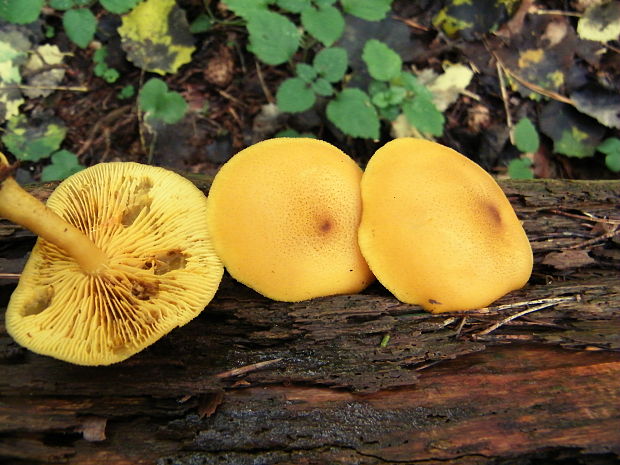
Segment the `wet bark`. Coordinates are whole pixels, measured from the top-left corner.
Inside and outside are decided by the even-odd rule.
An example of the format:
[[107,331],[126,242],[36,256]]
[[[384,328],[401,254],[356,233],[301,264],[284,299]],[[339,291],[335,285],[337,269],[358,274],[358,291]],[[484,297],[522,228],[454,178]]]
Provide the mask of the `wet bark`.
[[[11,341],[2,324],[8,296],[35,238],[19,228],[0,221],[0,298],[0,463],[148,464],[278,463],[448,463],[459,464],[536,463],[618,463],[620,456],[620,241],[617,233],[620,214],[620,182],[515,181],[502,183],[531,239],[537,264],[528,286],[501,299],[491,307],[464,314],[431,315],[412,305],[401,304],[377,283],[360,295],[331,297],[293,304],[270,302],[227,277],[212,304],[196,319],[122,364],[96,368],[74,366],[28,352]],[[53,186],[32,189],[39,197],[46,198]],[[208,190],[208,179],[193,178],[202,189]]]

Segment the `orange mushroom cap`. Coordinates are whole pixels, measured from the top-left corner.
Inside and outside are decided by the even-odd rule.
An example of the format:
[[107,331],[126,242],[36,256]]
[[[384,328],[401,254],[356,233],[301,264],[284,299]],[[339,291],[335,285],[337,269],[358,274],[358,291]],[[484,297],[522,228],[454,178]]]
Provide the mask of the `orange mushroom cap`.
[[237,280],[270,298],[283,301],[299,301],[327,295],[360,292],[374,279],[359,250],[357,234],[361,213],[361,201],[359,187],[362,171],[351,158],[329,143],[310,138],[277,138],[258,143],[239,152],[221,168],[214,180],[208,196],[208,222],[215,249],[230,274]]
[[522,226],[504,193],[492,177],[478,165],[452,149],[430,141],[412,138],[399,138],[388,143],[377,151],[370,160],[361,182],[363,213],[359,231],[360,248],[376,278],[401,301],[419,305],[432,312],[467,310],[486,306],[507,293],[525,285],[531,273],[533,260],[530,244]]

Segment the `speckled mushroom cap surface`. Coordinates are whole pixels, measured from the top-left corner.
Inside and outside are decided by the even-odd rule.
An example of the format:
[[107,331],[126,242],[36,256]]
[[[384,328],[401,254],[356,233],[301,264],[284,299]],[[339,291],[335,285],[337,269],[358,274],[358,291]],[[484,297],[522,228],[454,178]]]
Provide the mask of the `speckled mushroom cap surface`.
[[47,206],[82,231],[105,253],[110,261],[102,271],[94,274],[85,274],[75,262],[56,246],[39,238],[33,250],[7,308],[6,329],[17,342],[33,351],[80,365],[106,365],[121,361],[138,352],[175,328],[185,324],[198,315],[211,300],[221,280],[223,268],[213,249],[206,225],[206,196],[189,181],[165,169],[132,163],[104,163],[81,171],[62,182],[49,198]]
[[379,281],[401,301],[419,305],[432,312],[467,310],[486,306],[507,293],[525,285],[532,271],[532,251],[524,230],[506,196],[492,177],[475,163],[452,149],[430,141],[411,138],[402,138],[391,141],[377,151],[369,161],[361,183],[363,213],[359,231],[359,241],[362,252]]
[[216,250],[230,274],[237,280],[272,299],[283,301],[298,301],[329,295],[359,292],[374,280],[359,250],[357,233],[361,212],[359,184],[362,171],[351,158],[329,143],[310,138],[277,138],[258,143],[239,152],[220,169],[209,192],[208,205],[209,226]]

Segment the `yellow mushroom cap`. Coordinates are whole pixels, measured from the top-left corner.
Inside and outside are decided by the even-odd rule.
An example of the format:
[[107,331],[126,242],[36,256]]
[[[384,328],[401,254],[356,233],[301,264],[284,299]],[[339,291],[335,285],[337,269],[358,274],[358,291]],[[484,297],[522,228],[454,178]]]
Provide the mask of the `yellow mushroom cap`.
[[278,138],[260,142],[239,152],[220,169],[213,182],[208,199],[208,213],[209,227],[216,251],[231,275],[237,280],[269,298],[284,301],[299,301],[322,296],[360,292],[374,279],[359,250],[357,242],[357,233],[361,212],[361,203],[359,187],[362,171],[351,158],[329,143],[309,138]]
[[213,297],[223,274],[223,267],[212,246],[206,224],[206,197],[191,182],[168,170],[134,163],[108,163],[94,166],[72,176],[61,183],[49,198],[47,206],[84,233],[108,256],[108,263],[100,272],[89,274],[82,271],[74,260],[57,247],[41,238],[37,241],[7,308],[6,329],[18,343],[35,352],[80,365],[106,365],[121,361],[145,348],[176,327],[184,325],[199,314]]
[[531,273],[533,260],[530,244],[521,224],[504,193],[491,176],[475,163],[452,149],[430,141],[411,138],[402,138],[391,141],[377,151],[369,161],[361,183],[363,213],[359,231],[360,248],[376,278],[401,301],[419,305],[432,312],[467,310],[486,306],[507,293],[525,285]]

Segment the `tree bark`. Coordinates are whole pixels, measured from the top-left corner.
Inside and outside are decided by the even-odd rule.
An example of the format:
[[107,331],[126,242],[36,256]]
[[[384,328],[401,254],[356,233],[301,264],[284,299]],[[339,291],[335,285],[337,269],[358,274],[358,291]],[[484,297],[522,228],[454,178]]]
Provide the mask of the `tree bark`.
[[[377,283],[360,295],[336,296],[292,304],[269,301],[226,277],[215,299],[199,317],[125,362],[107,367],[78,367],[31,353],[13,343],[4,328],[4,308],[26,257],[35,240],[29,232],[0,221],[0,462],[11,464],[67,463],[74,464],[351,463],[364,464],[407,463],[495,464],[502,463],[617,463],[620,459],[620,246],[620,181],[579,182],[546,180],[525,182],[506,181],[501,184],[523,222],[535,252],[535,270],[528,285],[486,308],[471,312],[433,315],[399,302]],[[31,190],[44,200],[54,186],[45,184]],[[194,177],[193,181],[206,192],[210,179]]]

